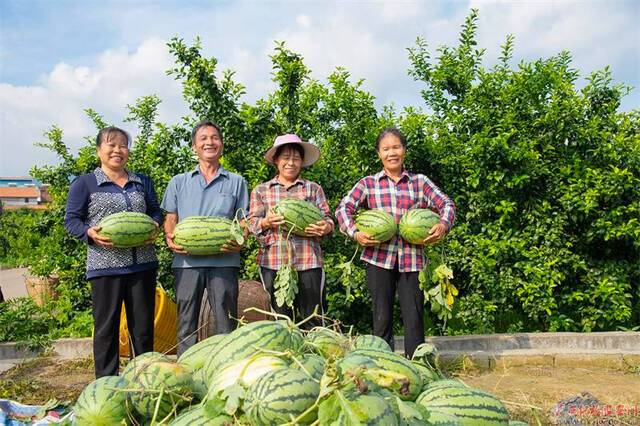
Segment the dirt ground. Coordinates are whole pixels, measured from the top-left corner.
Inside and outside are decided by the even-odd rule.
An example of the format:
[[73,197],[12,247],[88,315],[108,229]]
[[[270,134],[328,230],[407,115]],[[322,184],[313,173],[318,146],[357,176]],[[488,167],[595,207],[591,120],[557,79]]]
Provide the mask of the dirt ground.
[[[602,404],[597,412],[586,413],[582,421],[584,425],[640,425],[640,371],[632,370],[627,371],[559,368],[551,367],[513,367],[505,370],[488,372],[457,372],[453,374],[470,386],[479,388],[494,394],[504,401],[513,418],[535,425],[552,424],[551,410],[559,401],[586,391],[591,394]],[[16,366],[0,375],[0,398],[8,398],[28,404],[43,404],[52,399],[73,403],[83,389],[93,378],[93,365],[90,359],[62,361],[50,358],[40,358]],[[621,408],[625,410],[622,416],[616,416],[615,412]],[[608,409],[614,410],[609,414]]]

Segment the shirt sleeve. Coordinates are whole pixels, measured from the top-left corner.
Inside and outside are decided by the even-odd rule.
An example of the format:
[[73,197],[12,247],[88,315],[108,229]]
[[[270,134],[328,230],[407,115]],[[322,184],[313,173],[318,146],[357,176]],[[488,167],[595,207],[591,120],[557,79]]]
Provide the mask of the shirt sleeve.
[[439,212],[440,218],[440,223],[444,224],[447,228],[448,232],[453,225],[455,217],[455,203],[429,179],[425,177],[425,181],[423,195],[428,206],[435,206]]
[[365,179],[361,179],[341,201],[335,213],[341,232],[353,238],[357,230],[353,217],[358,208],[366,198],[367,190]]
[[161,209],[168,213],[178,213],[177,196],[177,176],[174,176],[170,181],[166,189],[161,205],[160,204]]
[[148,177],[144,177],[144,185],[147,208],[146,214],[148,215],[160,226],[162,225],[163,219],[162,211],[158,203],[157,196],[152,180]]
[[67,232],[82,241],[89,242],[87,232],[90,227],[86,224],[88,214],[89,192],[88,187],[81,177],[75,179],[70,185],[65,214],[64,225]]

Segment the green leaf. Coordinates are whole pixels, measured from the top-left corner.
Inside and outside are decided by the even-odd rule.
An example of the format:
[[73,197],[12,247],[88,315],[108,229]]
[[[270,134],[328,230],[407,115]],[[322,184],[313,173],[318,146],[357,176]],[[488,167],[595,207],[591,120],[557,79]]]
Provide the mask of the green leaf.
[[232,415],[240,408],[242,401],[245,397],[246,391],[241,385],[237,383],[225,389],[222,393],[222,399],[226,400],[224,410],[227,414]]

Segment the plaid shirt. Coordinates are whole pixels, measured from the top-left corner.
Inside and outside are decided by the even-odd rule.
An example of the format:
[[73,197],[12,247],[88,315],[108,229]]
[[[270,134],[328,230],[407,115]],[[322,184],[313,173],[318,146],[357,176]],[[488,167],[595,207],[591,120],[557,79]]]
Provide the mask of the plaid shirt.
[[[322,188],[317,183],[298,178],[291,186],[287,187],[278,182],[277,176],[272,179],[257,186],[252,192],[250,198],[250,209],[249,228],[261,244],[257,260],[259,265],[270,269],[277,270],[287,262],[287,254],[286,235],[285,231],[275,232],[269,228],[263,230],[260,225],[260,221],[266,216],[267,211],[273,208],[279,200],[286,198],[296,198],[306,200],[317,206],[325,214],[325,219],[333,229],[334,224],[331,218],[331,213]],[[308,238],[297,236],[292,233],[289,240],[293,247],[294,256],[293,263],[295,269],[299,271],[322,267],[323,263],[322,250],[320,246],[320,238]]]
[[[353,217],[358,208],[381,209],[391,214],[398,224],[402,215],[411,208],[430,208],[440,215],[440,222],[446,225],[449,231],[453,223],[455,215],[455,204],[437,186],[424,175],[410,173],[405,170],[397,184],[382,171],[372,176],[367,176],[359,181],[341,202],[336,212],[336,217],[342,232],[353,238],[357,230]],[[397,263],[400,272],[413,272],[422,270],[425,262],[422,245],[409,244],[397,235],[390,240],[375,247],[366,247],[363,252],[361,260],[386,269],[393,269]]]

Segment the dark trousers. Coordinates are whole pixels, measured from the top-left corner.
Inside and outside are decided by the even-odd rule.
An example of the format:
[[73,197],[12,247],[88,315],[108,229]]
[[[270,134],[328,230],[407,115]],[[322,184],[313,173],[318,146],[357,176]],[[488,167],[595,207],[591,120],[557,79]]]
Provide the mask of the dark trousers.
[[424,296],[421,289],[420,291],[418,278],[419,272],[413,272],[399,273],[397,266],[391,270],[366,263],[366,277],[371,296],[373,312],[373,333],[384,339],[394,348],[393,335],[393,311],[396,289],[400,304],[405,334],[404,339],[405,355],[410,358],[418,345],[424,342],[424,327],[423,323],[424,307]]
[[215,334],[229,333],[235,329],[237,324],[238,278],[239,267],[211,267],[209,268],[174,268],[174,273],[178,315],[178,323],[177,336],[178,344],[177,353],[178,357],[185,351],[197,342],[198,321],[204,291],[206,287],[209,303],[214,315],[215,323]]
[[[309,317],[317,307],[318,313],[322,315],[325,307],[324,292],[324,273],[322,268],[315,268],[303,271],[298,271],[298,292],[295,298],[294,303],[295,313],[286,305],[281,307],[277,306],[276,300],[274,294],[274,283],[277,272],[276,270],[261,267],[261,277],[265,290],[270,294],[272,309],[277,313],[284,314],[297,321]],[[308,329],[322,324],[322,318],[316,318],[302,325],[302,327]]]
[[127,316],[127,323],[133,351],[136,356],[153,350],[156,271],[156,269],[123,275],[98,277],[91,279],[92,307],[94,322],[93,350],[96,378],[111,375],[117,375],[119,367],[119,329],[122,303],[124,302]]

